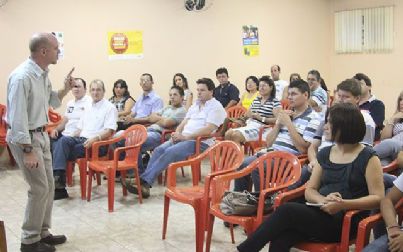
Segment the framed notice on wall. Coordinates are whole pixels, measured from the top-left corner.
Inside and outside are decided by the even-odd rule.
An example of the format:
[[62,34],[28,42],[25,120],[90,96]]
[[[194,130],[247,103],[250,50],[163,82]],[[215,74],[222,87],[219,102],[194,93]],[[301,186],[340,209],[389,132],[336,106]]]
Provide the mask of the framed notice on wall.
[[142,31],[125,31],[121,32],[115,31],[117,32],[108,32],[108,54],[109,60],[114,60],[137,59],[141,59],[144,57],[143,52],[143,42]]

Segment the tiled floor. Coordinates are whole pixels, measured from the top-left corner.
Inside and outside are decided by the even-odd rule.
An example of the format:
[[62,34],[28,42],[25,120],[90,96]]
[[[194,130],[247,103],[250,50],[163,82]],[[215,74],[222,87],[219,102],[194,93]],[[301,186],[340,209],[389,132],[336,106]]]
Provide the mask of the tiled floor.
[[[57,251],[66,251],[70,252],[81,251],[89,252],[94,251],[182,251],[186,252],[195,251],[194,214],[193,210],[190,206],[171,201],[170,213],[166,240],[161,240],[163,213],[163,199],[164,187],[156,184],[151,191],[152,196],[140,205],[136,197],[131,194],[126,197],[122,196],[121,186],[116,184],[115,197],[115,212],[109,213],[107,209],[107,197],[106,182],[99,186],[94,186],[91,202],[82,201],[79,196],[79,177],[75,174],[75,185],[68,189],[70,199],[55,201],[53,211],[53,226],[52,233],[57,234],[64,234],[69,238],[67,243],[57,247]],[[0,219],[5,221],[8,247],[10,252],[19,251],[21,226],[23,218],[27,193],[27,187],[19,169],[15,167],[10,167],[5,159],[5,151],[1,150],[0,167]],[[222,222],[217,219],[214,229],[211,251],[236,251],[235,245],[231,244],[229,230],[223,226]],[[246,237],[240,228],[235,228],[235,235],[236,243],[243,241]],[[180,183],[189,183],[191,176],[187,175]],[[207,171],[207,167],[204,167],[203,171]]]

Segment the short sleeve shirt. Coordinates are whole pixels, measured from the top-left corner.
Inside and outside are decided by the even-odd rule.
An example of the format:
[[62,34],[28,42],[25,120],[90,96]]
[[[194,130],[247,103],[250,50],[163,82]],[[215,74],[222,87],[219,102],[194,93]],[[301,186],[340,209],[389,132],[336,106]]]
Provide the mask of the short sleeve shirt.
[[78,124],[78,128],[81,129],[80,137],[91,138],[95,137],[105,129],[109,129],[116,130],[117,126],[118,113],[116,107],[106,99],[102,99],[96,103],[92,103],[91,106],[85,113]]
[[[314,111],[310,106],[302,114],[292,120],[293,123],[298,133],[302,136],[305,141],[310,142],[313,140],[320,123],[319,118],[320,118],[319,114]],[[304,153],[300,153],[293,143],[287,127],[282,126],[279,131],[278,135],[273,144],[272,147],[275,150],[288,152],[295,155],[300,155]]]
[[[189,135],[194,133],[204,127],[209,123],[213,124],[218,127],[223,124],[227,114],[221,103],[214,98],[208,100],[203,107],[200,107],[200,102],[198,99],[195,104],[190,107],[187,113],[185,118],[188,120],[182,132],[183,135]],[[213,144],[212,138],[202,142],[204,142],[209,145]]]
[[228,103],[232,100],[236,101],[238,103],[240,99],[239,96],[239,91],[237,87],[233,84],[229,83],[222,85],[221,84],[217,87],[214,90],[213,94],[214,98],[220,102],[224,108],[228,105]]
[[87,110],[91,107],[92,101],[91,97],[90,97],[86,95],[81,98],[82,99],[76,100],[71,100],[67,103],[66,110],[64,115],[68,120],[62,133],[62,135],[67,136],[73,136],[73,134],[79,130],[77,126],[81,118],[84,114],[86,110]]
[[[176,122],[176,126],[181,123],[184,118],[185,118],[186,112],[185,108],[182,106],[177,108],[170,105],[166,107],[160,113],[163,118],[168,118],[173,120]],[[157,124],[152,124],[149,128],[153,129],[159,132],[161,132],[165,129]]]
[[132,110],[132,114],[134,114],[136,119],[137,118],[141,118],[149,116],[152,113],[158,112],[162,110],[163,108],[163,102],[161,98],[153,91],[152,91],[146,95],[145,97],[143,93],[138,99],[136,103],[133,107]]

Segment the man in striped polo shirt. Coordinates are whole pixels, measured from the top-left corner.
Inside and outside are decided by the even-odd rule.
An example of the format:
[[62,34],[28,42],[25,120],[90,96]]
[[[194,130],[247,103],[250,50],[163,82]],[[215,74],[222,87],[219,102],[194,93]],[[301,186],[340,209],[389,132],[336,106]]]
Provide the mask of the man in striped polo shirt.
[[[278,151],[284,151],[296,155],[305,154],[309,146],[312,141],[320,123],[320,115],[313,110],[309,105],[310,93],[310,89],[307,83],[303,80],[295,80],[289,85],[288,92],[288,99],[293,110],[281,110],[278,114],[276,122],[273,128],[267,136],[266,140],[268,149]],[[234,191],[240,191],[247,190],[249,187],[249,175],[236,180]],[[243,169],[259,157],[263,153],[261,152],[256,155],[245,158],[245,159],[239,170]],[[252,180],[255,187],[255,191],[259,191],[259,181],[258,172],[254,171],[252,174]]]

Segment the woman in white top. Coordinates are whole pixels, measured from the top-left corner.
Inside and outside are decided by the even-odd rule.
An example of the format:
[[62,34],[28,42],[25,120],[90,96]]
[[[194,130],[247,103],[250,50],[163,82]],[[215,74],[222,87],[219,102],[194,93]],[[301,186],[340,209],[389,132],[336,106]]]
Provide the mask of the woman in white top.
[[189,88],[188,85],[187,78],[181,73],[176,73],[173,78],[173,86],[178,86],[182,88],[183,88],[185,94],[183,102],[183,106],[184,106],[186,110],[188,110],[192,104],[193,100],[193,94]]

